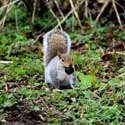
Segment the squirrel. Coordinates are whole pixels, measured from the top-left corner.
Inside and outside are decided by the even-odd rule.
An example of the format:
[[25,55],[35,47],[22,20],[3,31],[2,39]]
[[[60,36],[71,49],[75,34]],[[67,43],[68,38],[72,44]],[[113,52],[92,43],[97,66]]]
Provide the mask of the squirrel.
[[59,89],[62,86],[69,86],[70,88],[74,88],[74,84],[77,82],[77,78],[74,74],[75,69],[73,64],[73,60],[70,54],[71,44],[71,40],[69,36],[66,32],[62,31],[55,31],[54,30],[47,32],[43,37],[43,58],[45,73],[44,71],[45,79],[45,83],[49,83],[52,86]]

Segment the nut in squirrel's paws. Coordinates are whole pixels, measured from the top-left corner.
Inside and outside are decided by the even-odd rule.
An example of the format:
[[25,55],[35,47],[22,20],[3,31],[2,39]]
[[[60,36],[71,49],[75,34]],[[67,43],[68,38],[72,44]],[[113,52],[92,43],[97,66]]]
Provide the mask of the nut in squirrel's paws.
[[73,73],[74,71],[74,69],[72,65],[68,66],[70,67],[65,67],[65,72],[69,75]]

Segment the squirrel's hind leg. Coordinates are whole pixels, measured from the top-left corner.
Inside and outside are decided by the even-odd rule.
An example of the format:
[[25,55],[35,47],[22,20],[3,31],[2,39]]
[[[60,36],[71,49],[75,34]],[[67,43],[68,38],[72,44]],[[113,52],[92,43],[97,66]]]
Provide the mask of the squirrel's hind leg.
[[50,74],[51,73],[47,71],[49,70],[45,70],[45,83],[47,83],[52,87],[59,89],[60,87],[60,80],[57,79],[53,80]]
[[53,84],[55,88],[60,89],[60,87],[61,81],[59,79],[55,79]]

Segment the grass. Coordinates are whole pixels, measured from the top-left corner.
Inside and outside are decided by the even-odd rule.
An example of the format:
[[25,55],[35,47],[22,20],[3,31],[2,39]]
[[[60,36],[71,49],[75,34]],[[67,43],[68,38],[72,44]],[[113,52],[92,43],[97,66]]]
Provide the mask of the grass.
[[[28,23],[30,17],[27,17],[26,13],[18,8],[17,9],[20,13],[20,19],[18,25],[20,32],[17,32],[15,27],[11,21],[13,14],[10,13],[10,17],[8,17],[8,21],[5,26],[3,32],[0,33],[0,60],[7,60],[14,62],[11,64],[0,64],[0,119],[2,120],[6,118],[11,111],[13,106],[14,107],[22,102],[28,103],[30,106],[27,111],[43,111],[46,113],[47,123],[51,125],[54,124],[72,124],[76,125],[80,124],[89,125],[103,125],[107,124],[116,125],[120,125],[124,124],[125,120],[124,96],[125,88],[125,80],[124,76],[118,77],[125,72],[124,60],[124,56],[114,54],[110,61],[110,65],[104,65],[100,62],[105,62],[102,58],[100,47],[105,51],[109,51],[109,43],[115,43],[119,40],[124,41],[125,32],[124,28],[122,32],[118,32],[121,30],[111,23],[112,33],[113,31],[113,37],[112,39],[107,36],[108,31],[109,32],[109,25],[102,26],[99,24],[89,29],[82,35],[77,27],[77,24],[75,23],[76,30],[72,32],[68,30],[72,18],[69,19],[65,25],[65,29],[70,35],[75,44],[78,43],[82,43],[84,49],[78,51],[79,47],[75,48],[72,53],[74,61],[75,66],[79,67],[76,72],[79,79],[75,89],[65,90],[58,90],[49,88],[45,82],[44,84],[44,76],[43,78],[44,71],[42,61],[42,54],[39,49],[42,45],[37,42],[33,43],[36,38],[38,32],[37,27],[38,26],[44,29],[42,33],[43,33],[50,29],[54,26],[56,22],[51,24],[47,21],[51,16],[49,12],[45,13],[42,18],[38,19],[33,25]],[[87,21],[91,27],[92,22]],[[23,20],[26,19],[22,24],[21,20]],[[45,16],[48,15],[48,18]],[[9,25],[9,21],[11,22]],[[120,58],[122,61],[121,63]]]

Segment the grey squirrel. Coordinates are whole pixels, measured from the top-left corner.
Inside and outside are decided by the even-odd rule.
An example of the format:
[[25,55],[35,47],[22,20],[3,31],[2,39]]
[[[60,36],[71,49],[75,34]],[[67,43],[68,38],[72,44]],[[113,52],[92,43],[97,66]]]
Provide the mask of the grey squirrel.
[[74,88],[74,84],[77,82],[77,78],[74,74],[75,69],[74,68],[73,61],[70,54],[71,44],[71,40],[69,36],[66,32],[62,31],[50,31],[46,33],[43,38],[43,48],[44,54],[43,58],[44,64],[45,73],[44,71],[45,78],[45,82],[50,84],[51,85],[56,88],[60,88],[62,86],[71,86],[69,87]]

